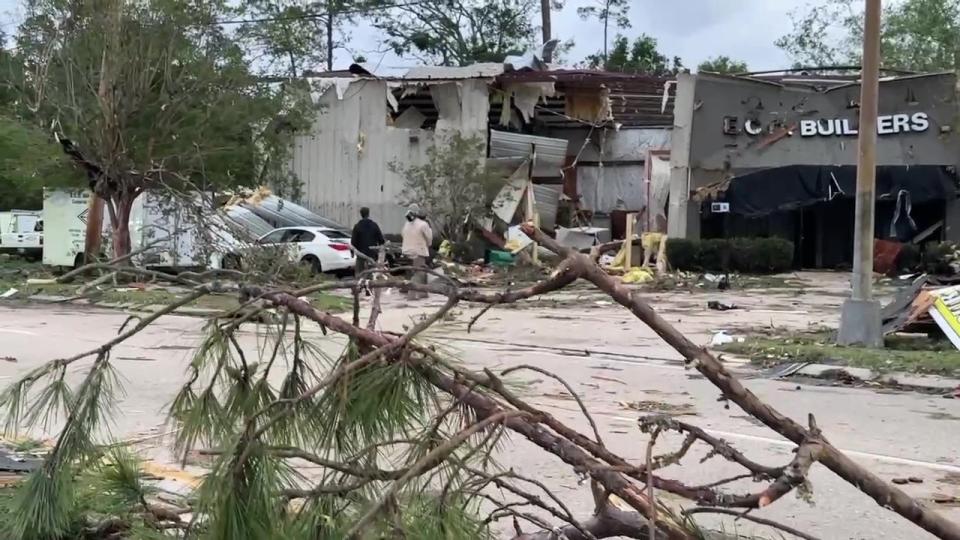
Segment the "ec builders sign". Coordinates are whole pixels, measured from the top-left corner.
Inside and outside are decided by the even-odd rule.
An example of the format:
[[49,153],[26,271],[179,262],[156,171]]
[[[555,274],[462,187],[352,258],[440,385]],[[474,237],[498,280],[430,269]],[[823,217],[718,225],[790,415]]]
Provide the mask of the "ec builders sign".
[[[877,121],[877,134],[881,136],[895,134],[928,131],[930,124],[927,113],[923,112],[917,112],[912,114],[898,114],[878,116]],[[799,134],[804,137],[823,136],[854,136],[859,134],[857,128],[852,126],[849,119],[836,119],[803,120],[799,121]]]
[[[806,119],[797,121],[796,128],[788,128],[790,136],[798,131],[801,137],[858,136],[858,130],[853,121],[847,118],[823,118],[821,119]],[[919,133],[927,131],[931,125],[927,112],[917,112],[912,114],[895,114],[878,116],[877,127],[877,134],[881,136],[908,133]],[[749,119],[744,122],[742,132],[752,136],[757,136],[766,132],[772,134],[779,128],[785,127],[782,122],[775,122],[767,127],[755,120]],[[740,133],[736,117],[729,116],[724,118],[723,132],[728,135],[735,135]]]

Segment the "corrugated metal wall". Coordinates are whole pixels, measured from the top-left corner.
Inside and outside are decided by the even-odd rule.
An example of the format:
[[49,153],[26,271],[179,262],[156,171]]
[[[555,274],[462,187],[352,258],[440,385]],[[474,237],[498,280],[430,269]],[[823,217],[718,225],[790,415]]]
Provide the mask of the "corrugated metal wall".
[[[359,217],[359,207],[366,206],[371,209],[371,216],[386,234],[398,234],[404,222],[404,209],[398,200],[404,181],[402,176],[391,171],[391,163],[407,166],[425,163],[427,150],[434,142],[434,132],[430,130],[397,128],[387,125],[386,82],[370,79],[359,79],[352,81],[343,93],[343,99],[338,99],[335,86],[329,87],[317,101],[320,108],[312,135],[297,137],[291,166],[304,185],[304,206],[325,217],[351,227]],[[489,103],[487,83],[482,80],[466,80],[453,83],[438,83],[435,98],[441,111],[453,110],[443,127],[462,126],[467,133],[483,134],[486,126]]]
[[623,200],[628,210],[640,210],[645,207],[647,193],[645,163],[648,150],[669,149],[671,140],[671,130],[658,128],[613,130],[614,129],[594,130],[591,134],[589,128],[573,130],[553,130],[550,136],[565,137],[569,140],[568,154],[579,157],[576,168],[577,192],[582,197],[584,208],[606,215],[615,208],[618,199]]

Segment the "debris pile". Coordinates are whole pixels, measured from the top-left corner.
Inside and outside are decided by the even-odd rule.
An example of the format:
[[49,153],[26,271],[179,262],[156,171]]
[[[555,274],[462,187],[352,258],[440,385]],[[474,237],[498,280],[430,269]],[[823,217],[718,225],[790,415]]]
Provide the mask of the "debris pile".
[[882,313],[883,331],[885,335],[896,333],[922,333],[930,335],[943,334],[960,350],[960,278],[951,278],[939,276],[921,275],[915,279],[911,285],[901,290],[889,304],[884,307]]

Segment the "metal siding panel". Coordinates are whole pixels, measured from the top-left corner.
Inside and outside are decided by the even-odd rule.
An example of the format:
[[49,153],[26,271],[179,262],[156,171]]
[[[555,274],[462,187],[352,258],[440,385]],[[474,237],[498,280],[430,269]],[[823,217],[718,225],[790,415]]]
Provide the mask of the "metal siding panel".
[[536,149],[537,159],[534,169],[534,177],[561,177],[560,172],[566,157],[568,142],[564,139],[558,139],[491,130],[490,135],[490,157],[496,158],[515,157],[529,157],[534,144]]
[[583,198],[583,203],[587,209],[600,213],[609,213],[615,208],[617,199],[623,199],[627,210],[639,210],[644,207],[646,198],[646,191],[644,179],[644,168],[641,164],[611,167],[583,166],[578,167],[578,183],[579,193]]
[[559,204],[560,195],[562,190],[562,185],[550,185],[536,184],[533,186],[537,212],[540,217],[540,225],[547,229],[554,229],[556,222],[556,217]]

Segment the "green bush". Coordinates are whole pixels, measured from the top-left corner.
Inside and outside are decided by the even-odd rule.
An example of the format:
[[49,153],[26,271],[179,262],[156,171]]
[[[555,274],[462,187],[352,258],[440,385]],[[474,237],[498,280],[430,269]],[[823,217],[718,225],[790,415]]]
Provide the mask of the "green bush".
[[700,248],[699,252],[700,256],[700,266],[704,271],[725,272],[729,270],[730,254],[730,244],[728,240],[722,239],[708,239],[700,242]]
[[683,239],[668,239],[666,249],[667,259],[670,264],[675,268],[687,270],[701,270],[699,248],[700,242],[698,241]]
[[688,271],[735,272],[748,273],[780,273],[793,268],[794,247],[792,242],[778,238],[734,238],[732,239],[710,239],[704,240],[668,239],[666,252],[669,264],[675,268]]

